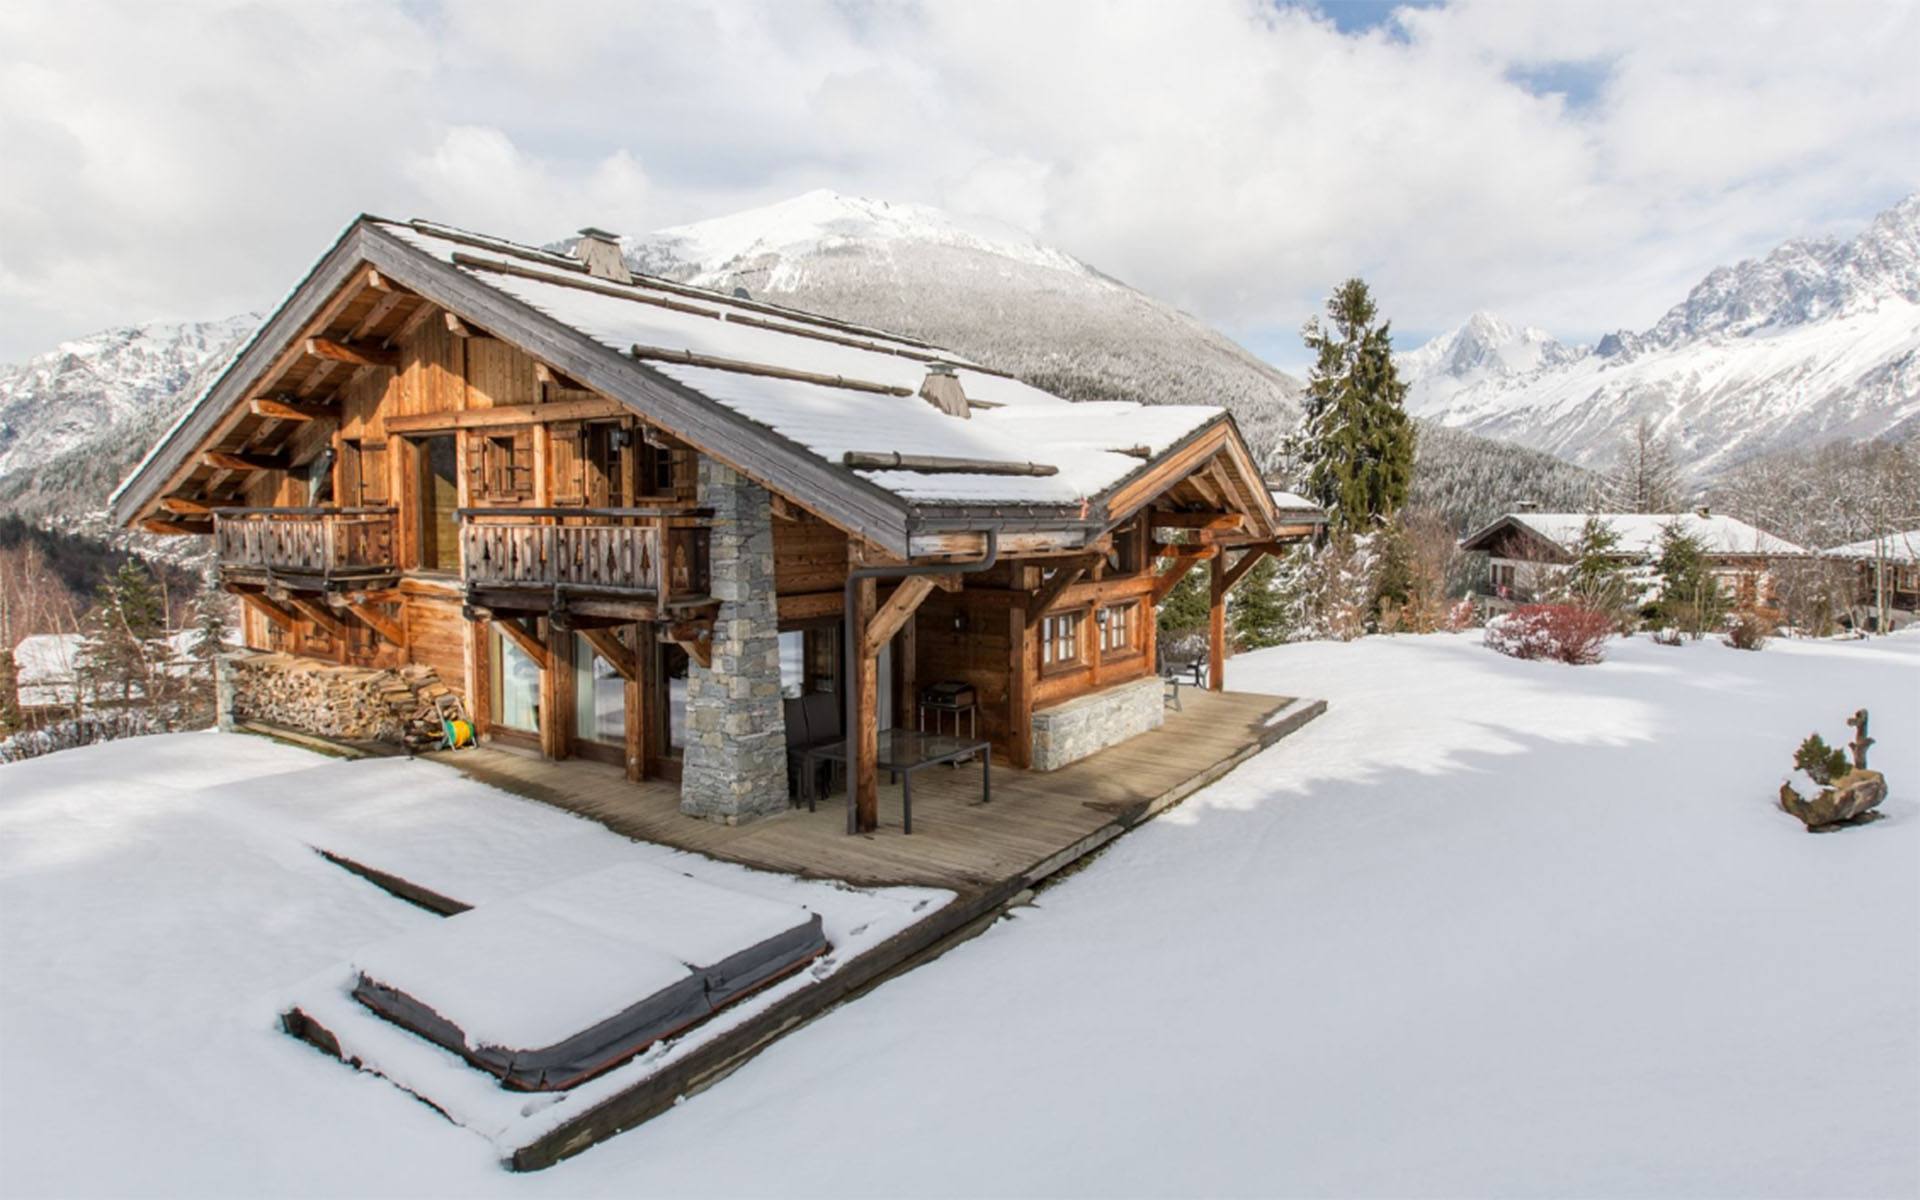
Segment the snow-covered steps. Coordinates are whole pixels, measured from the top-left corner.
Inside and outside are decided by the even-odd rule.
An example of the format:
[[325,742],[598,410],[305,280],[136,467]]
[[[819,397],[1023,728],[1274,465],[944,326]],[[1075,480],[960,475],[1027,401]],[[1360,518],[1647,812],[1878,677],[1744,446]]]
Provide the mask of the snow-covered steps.
[[696,1024],[760,986],[794,971],[828,950],[819,915],[785,903],[743,894],[643,864],[622,864],[483,906],[363,949],[353,959],[355,999],[382,1016],[460,1055],[518,1091],[565,1089],[624,1061],[661,1038]]

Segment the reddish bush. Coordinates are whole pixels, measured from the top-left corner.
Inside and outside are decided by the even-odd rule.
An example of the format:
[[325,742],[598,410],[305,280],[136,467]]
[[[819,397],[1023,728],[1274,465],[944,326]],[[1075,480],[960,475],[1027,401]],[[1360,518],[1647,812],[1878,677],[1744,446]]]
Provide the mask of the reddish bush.
[[1612,631],[1612,622],[1606,614],[1572,605],[1529,605],[1520,607],[1488,623],[1484,640],[1486,645],[1504,654],[1523,659],[1551,659],[1574,665],[1592,664],[1601,661],[1603,644]]

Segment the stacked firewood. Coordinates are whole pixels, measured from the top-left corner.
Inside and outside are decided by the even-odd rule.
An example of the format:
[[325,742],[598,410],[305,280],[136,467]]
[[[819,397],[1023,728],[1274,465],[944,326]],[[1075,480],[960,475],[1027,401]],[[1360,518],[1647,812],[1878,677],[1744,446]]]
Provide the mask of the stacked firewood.
[[430,668],[410,664],[394,672],[395,680],[389,691],[396,713],[405,712],[401,738],[402,744],[411,752],[434,749],[442,743],[444,729],[441,705],[443,698],[454,694]]
[[415,665],[386,670],[329,664],[283,654],[240,654],[228,660],[234,683],[234,719],[279,725],[345,741],[381,741],[415,750],[430,748],[441,740],[442,728],[435,700],[451,692],[430,668]]

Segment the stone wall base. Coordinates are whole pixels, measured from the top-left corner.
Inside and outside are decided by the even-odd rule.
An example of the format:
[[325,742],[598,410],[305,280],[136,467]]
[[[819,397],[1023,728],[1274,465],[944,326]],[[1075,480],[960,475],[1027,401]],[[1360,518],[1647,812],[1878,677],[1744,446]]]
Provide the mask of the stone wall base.
[[1163,725],[1165,684],[1158,676],[1150,676],[1106,689],[1033,712],[1031,726],[1032,770],[1043,771],[1056,769]]

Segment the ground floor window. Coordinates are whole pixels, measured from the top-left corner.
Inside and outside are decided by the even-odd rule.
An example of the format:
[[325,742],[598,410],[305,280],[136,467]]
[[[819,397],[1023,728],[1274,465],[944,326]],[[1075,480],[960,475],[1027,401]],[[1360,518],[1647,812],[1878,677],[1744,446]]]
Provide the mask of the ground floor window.
[[574,637],[576,739],[597,744],[624,747],[626,743],[627,683],[611,662],[596,652],[586,638],[577,633]]
[[1097,619],[1100,626],[1100,642],[1103,654],[1108,657],[1122,656],[1138,649],[1137,640],[1139,625],[1139,604],[1135,602],[1112,606],[1102,609]]
[[1071,666],[1079,662],[1081,657],[1080,640],[1081,613],[1074,612],[1051,615],[1041,621],[1041,664],[1043,669]]
[[494,627],[489,626],[491,721],[496,726],[531,733],[539,733],[540,668],[520,647]]

